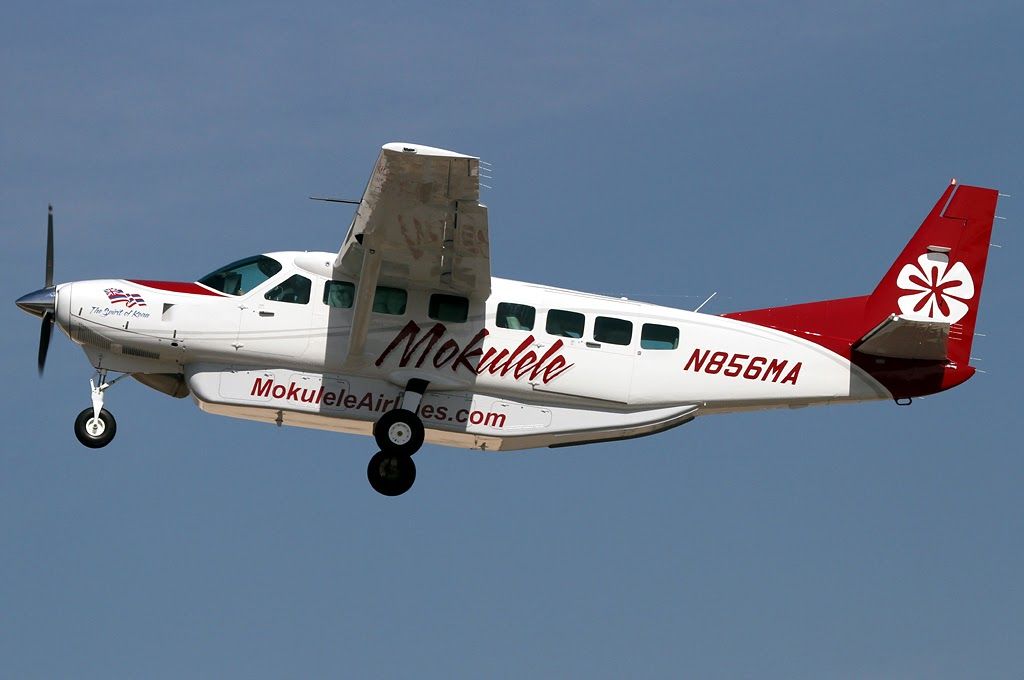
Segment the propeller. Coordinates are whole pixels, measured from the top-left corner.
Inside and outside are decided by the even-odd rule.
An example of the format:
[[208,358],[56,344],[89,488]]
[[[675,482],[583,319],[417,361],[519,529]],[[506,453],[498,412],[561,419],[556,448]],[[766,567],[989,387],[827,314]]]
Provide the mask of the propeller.
[[52,312],[48,311],[44,313],[40,330],[40,334],[37,365],[38,373],[41,377],[43,374],[54,322],[54,316]]
[[44,288],[23,296],[16,301],[17,306],[27,312],[42,319],[39,344],[37,365],[39,374],[42,376],[54,324],[55,314],[56,290],[53,284],[53,210],[51,205],[48,209],[47,237]]
[[54,261],[53,210],[52,205],[48,205],[47,243],[46,251],[45,274],[45,288],[51,288],[53,285],[53,259]]
[[[54,323],[54,310],[52,308],[45,311],[42,318],[37,362],[38,374],[42,377],[45,363]],[[48,205],[47,235],[45,269],[45,283],[44,288],[48,290],[53,289],[53,262],[54,258],[53,211],[52,205]]]

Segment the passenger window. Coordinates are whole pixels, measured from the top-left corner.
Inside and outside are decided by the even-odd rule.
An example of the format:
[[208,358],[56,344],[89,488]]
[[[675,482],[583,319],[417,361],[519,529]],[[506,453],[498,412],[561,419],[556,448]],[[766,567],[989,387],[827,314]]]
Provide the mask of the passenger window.
[[583,314],[575,312],[555,309],[557,310],[550,310],[547,315],[546,328],[547,333],[552,335],[573,338],[582,338],[584,333],[585,319]]
[[620,345],[629,345],[631,341],[632,330],[633,326],[632,322],[620,319],[607,317],[597,316],[594,329],[594,339],[599,342]]
[[678,348],[679,338],[679,328],[655,324],[644,324],[642,328],[641,343],[641,349],[670,350]]
[[340,308],[347,309],[353,306],[354,295],[355,287],[353,283],[340,281],[327,281],[324,288],[323,300],[324,304],[334,308]]
[[442,321],[462,323],[468,319],[469,300],[463,297],[444,294],[432,294],[429,299],[428,314],[431,319]]
[[303,276],[296,274],[274,287],[266,293],[265,299],[275,301],[298,304],[305,304],[309,302],[311,286],[311,281]]
[[496,318],[497,327],[519,330],[529,331],[533,329],[535,321],[536,311],[534,307],[522,304],[508,303],[502,303],[498,304]]
[[395,315],[404,315],[406,310],[407,298],[407,293],[404,289],[382,286],[378,286],[375,291],[375,295],[372,310],[376,313]]

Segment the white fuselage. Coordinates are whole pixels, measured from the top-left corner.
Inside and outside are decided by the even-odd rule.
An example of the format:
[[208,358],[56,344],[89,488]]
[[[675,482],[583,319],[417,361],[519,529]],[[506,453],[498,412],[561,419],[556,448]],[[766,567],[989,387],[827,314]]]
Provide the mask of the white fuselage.
[[[229,295],[190,284],[178,286],[118,279],[75,282],[57,288],[57,324],[83,348],[97,369],[174,379],[179,374],[200,407],[209,412],[278,423],[367,434],[380,414],[394,406],[410,379],[426,380],[431,385],[418,411],[427,429],[427,440],[449,445],[494,450],[581,443],[649,434],[686,422],[699,414],[891,397],[887,390],[848,360],[819,345],[783,332],[721,317],[493,277],[487,300],[468,299],[465,321],[433,306],[445,291],[408,288],[382,278],[378,285],[406,290],[405,304],[375,308],[363,351],[348,351],[353,308],[327,304],[327,281],[359,283],[332,272],[333,253],[271,253],[283,268],[268,280],[241,295]],[[310,282],[308,303],[267,299],[268,293],[296,274]]]

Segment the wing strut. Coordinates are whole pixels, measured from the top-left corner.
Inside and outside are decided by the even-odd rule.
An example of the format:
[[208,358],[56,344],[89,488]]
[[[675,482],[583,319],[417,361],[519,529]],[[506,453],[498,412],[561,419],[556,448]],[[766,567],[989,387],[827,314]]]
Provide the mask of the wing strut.
[[363,367],[368,363],[368,359],[365,355],[365,346],[369,328],[371,314],[382,261],[380,254],[374,248],[365,248],[363,255],[361,272],[358,280],[353,312],[353,319],[349,339],[348,352],[344,364],[344,368],[356,368]]

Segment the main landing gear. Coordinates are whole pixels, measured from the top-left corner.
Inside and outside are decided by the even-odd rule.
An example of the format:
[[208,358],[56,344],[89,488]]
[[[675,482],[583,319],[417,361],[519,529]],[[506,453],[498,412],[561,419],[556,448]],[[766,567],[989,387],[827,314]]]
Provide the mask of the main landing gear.
[[103,393],[112,386],[129,374],[124,374],[108,383],[106,381],[106,371],[100,370],[96,381],[90,379],[92,397],[92,407],[85,409],[77,416],[74,426],[75,435],[82,444],[90,448],[102,448],[111,442],[116,433],[116,422],[112,414],[103,407]]
[[428,383],[422,380],[415,379],[409,381],[399,408],[386,413],[375,423],[373,431],[374,437],[381,450],[370,459],[367,472],[369,483],[374,490],[386,496],[398,496],[411,489],[416,477],[416,467],[412,458],[424,442],[424,426],[416,412]]

